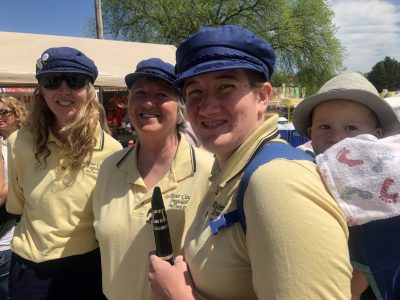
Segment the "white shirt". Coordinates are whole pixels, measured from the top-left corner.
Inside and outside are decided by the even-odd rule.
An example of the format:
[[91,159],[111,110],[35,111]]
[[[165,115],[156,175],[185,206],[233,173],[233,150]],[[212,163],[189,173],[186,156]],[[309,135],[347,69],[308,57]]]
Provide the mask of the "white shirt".
[[[11,242],[14,232],[15,226],[12,226],[8,232],[2,237],[0,239],[0,251],[4,251],[10,249],[10,246]],[[4,161],[4,181],[8,183],[8,175],[7,148],[7,144],[2,139],[0,143],[1,147],[2,157]]]

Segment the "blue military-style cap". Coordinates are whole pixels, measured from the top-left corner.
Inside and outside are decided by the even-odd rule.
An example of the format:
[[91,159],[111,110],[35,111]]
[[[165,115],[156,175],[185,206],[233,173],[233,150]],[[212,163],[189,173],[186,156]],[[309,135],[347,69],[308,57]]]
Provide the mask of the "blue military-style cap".
[[38,79],[45,74],[54,73],[75,73],[87,75],[90,80],[94,83],[98,75],[98,70],[94,62],[84,54],[80,51],[76,49],[68,47],[57,47],[55,48],[50,48],[44,51],[40,58],[37,60],[36,67],[36,78]]
[[275,54],[271,45],[263,39],[250,31],[233,25],[225,25],[217,28],[205,27],[179,44],[176,53],[176,69],[177,79],[174,83],[180,87],[183,85],[184,80],[195,76],[207,73],[231,69],[247,69],[255,71],[262,74],[265,80],[268,81],[273,73],[275,61]]
[[125,76],[125,81],[128,88],[130,89],[134,82],[140,77],[145,76],[154,77],[160,79],[164,81],[169,85],[176,88],[173,83],[176,79],[175,70],[173,65],[165,62],[158,58],[151,58],[149,59],[140,61],[137,65],[135,72],[129,74]]

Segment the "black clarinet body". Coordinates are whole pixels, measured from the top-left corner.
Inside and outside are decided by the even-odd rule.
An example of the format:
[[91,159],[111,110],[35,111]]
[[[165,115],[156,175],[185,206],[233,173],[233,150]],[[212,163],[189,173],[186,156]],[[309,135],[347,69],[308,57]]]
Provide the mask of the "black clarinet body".
[[172,246],[169,229],[167,216],[164,205],[160,188],[155,186],[152,197],[152,211],[153,227],[156,249],[156,253],[161,259],[168,261],[172,266],[174,263],[174,259]]

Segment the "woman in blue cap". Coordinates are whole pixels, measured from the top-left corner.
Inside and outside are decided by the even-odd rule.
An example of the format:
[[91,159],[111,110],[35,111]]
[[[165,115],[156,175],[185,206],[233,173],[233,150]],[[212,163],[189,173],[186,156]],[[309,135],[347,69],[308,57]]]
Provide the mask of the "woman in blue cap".
[[103,279],[103,291],[109,300],[158,299],[152,291],[146,276],[149,272],[147,256],[155,247],[151,209],[151,203],[154,186],[158,186],[161,190],[168,219],[174,255],[182,253],[183,240],[187,230],[193,219],[198,206],[209,186],[208,179],[211,170],[212,156],[203,150],[192,147],[184,136],[184,107],[179,90],[171,84],[176,78],[173,66],[157,58],[140,61],[134,73],[128,74],[125,79],[129,91],[128,102],[128,112],[130,120],[138,136],[138,140],[134,148],[130,147],[117,152],[105,160],[100,170],[94,194],[94,211],[95,221],[94,225],[101,252]]
[[[212,183],[206,199],[199,207],[197,215],[186,236],[184,247],[184,257],[178,256],[173,267],[154,255],[150,256],[150,278],[153,289],[164,299],[335,299],[349,299],[351,271],[347,247],[348,232],[344,216],[325,188],[314,164],[306,160],[278,158],[259,166],[252,175],[244,193],[243,206],[247,231],[232,217],[237,208],[238,185],[252,157],[262,149],[273,149],[272,145],[284,142],[277,137],[277,115],[264,114],[271,96],[272,88],[268,81],[273,72],[275,57],[273,49],[266,41],[247,30],[234,26],[227,25],[217,28],[204,28],[181,43],[177,50],[177,85],[183,88],[188,118],[197,136],[204,147],[214,153],[216,158],[211,175]],[[287,146],[293,152],[297,151]]]
[[9,138],[8,150],[9,188],[6,207],[9,212],[21,216],[21,221],[17,224],[12,242],[12,255],[10,273],[10,291],[11,299],[102,299],[100,254],[93,227],[92,196],[100,164],[108,156],[121,148],[120,144],[101,129],[96,91],[93,85],[98,73],[95,63],[81,52],[73,48],[61,47],[47,49],[36,63],[36,76],[39,85],[34,94],[34,99],[28,119],[28,126],[13,133]]

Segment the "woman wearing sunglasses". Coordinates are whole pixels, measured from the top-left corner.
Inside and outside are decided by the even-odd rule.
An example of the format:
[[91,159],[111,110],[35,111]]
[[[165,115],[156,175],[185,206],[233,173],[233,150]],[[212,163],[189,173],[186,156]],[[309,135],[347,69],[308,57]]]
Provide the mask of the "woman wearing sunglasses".
[[6,212],[6,207],[5,203],[7,199],[8,186],[7,165],[7,143],[9,135],[20,127],[25,125],[26,115],[26,110],[24,105],[14,97],[5,94],[0,96],[0,134],[1,138],[0,143],[1,147],[0,168],[0,299],[9,299],[8,285],[9,271],[11,256],[11,250],[10,246],[15,226],[17,220],[16,216]]
[[12,243],[12,255],[10,271],[10,294],[12,299],[104,299],[101,289],[101,273],[99,252],[93,229],[92,194],[100,165],[107,156],[121,148],[120,144],[101,129],[95,89],[93,85],[98,73],[94,62],[81,52],[72,48],[63,47],[47,49],[37,62],[36,77],[39,83],[28,119],[27,128],[21,129],[9,137],[9,191],[6,209],[11,213],[21,215],[21,220],[16,226]]

